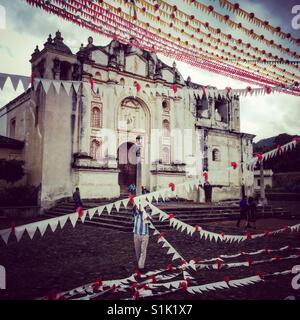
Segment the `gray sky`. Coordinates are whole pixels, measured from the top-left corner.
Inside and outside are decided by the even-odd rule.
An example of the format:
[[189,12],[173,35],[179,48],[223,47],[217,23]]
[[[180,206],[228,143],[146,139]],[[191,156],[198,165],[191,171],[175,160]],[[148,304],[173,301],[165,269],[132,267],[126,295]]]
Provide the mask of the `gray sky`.
[[[78,27],[55,16],[46,13],[38,9],[31,7],[21,0],[0,0],[0,72],[26,75],[30,76],[30,65],[29,60],[36,45],[42,48],[49,34],[54,34],[59,28],[66,42],[73,52],[77,52],[81,43],[86,44],[88,36],[93,35],[95,45],[101,45],[109,43],[110,39]],[[263,96],[241,98],[241,130],[258,136],[256,140],[286,132],[292,134],[300,134],[300,98],[284,94],[274,94]],[[254,12],[259,17],[268,21],[275,26],[281,26],[282,30],[291,34],[296,37],[300,37],[300,30],[293,30],[291,25],[292,15],[291,11],[293,6],[300,2],[296,0],[284,0],[280,1],[268,0],[245,0],[239,2],[242,7],[250,12]],[[178,69],[186,79],[189,74],[194,82],[213,85],[221,89],[227,86],[234,88],[245,88],[247,83],[238,81],[177,62]],[[233,35],[255,45],[255,41],[236,31],[229,30],[226,26],[220,24],[210,16],[206,16],[180,0],[167,1],[176,5],[184,11],[194,15],[204,21],[209,21],[213,27],[222,27],[222,32],[229,32]],[[7,82],[4,90],[0,92],[0,107],[22,92],[20,87],[16,93],[12,88],[11,84]],[[203,3],[213,5],[219,12],[228,14],[236,21],[241,22],[248,27],[247,22],[238,16],[234,17],[231,13],[219,7],[219,0],[202,0]],[[251,26],[257,32],[264,33],[267,38],[276,40],[276,42],[299,52],[299,47],[294,47],[287,41],[266,32],[262,29],[258,30]],[[1,8],[5,13],[5,25],[1,24]],[[4,123],[0,120],[0,134],[4,132]],[[258,47],[268,50],[261,43],[257,43]],[[161,57],[165,62],[172,64],[171,60]]]

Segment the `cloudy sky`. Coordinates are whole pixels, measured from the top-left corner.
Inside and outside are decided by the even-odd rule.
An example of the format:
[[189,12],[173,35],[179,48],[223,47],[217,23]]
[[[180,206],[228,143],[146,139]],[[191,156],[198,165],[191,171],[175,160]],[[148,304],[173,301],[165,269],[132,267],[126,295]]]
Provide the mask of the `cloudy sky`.
[[[59,28],[66,42],[75,54],[78,50],[81,43],[87,44],[87,38],[92,34],[95,45],[103,45],[109,43],[110,39],[80,28],[55,16],[49,15],[38,9],[29,6],[22,0],[0,0],[0,72],[25,75],[30,75],[30,65],[29,60],[36,45],[42,48],[49,34],[54,34]],[[253,133],[257,136],[256,140],[286,132],[292,134],[300,134],[300,98],[284,94],[275,94],[264,96],[241,98],[241,128],[243,132]],[[299,0],[276,1],[272,0],[247,0],[238,2],[243,8],[264,20],[269,20],[272,25],[281,27],[283,31],[289,32],[296,37],[300,37],[300,30],[293,30],[291,23],[293,17],[292,8]],[[185,79],[190,75],[193,81],[199,83],[213,85],[221,89],[227,86],[234,88],[245,88],[248,83],[241,82],[186,65],[177,61],[178,68]],[[257,43],[241,33],[230,30],[216,20],[203,14],[187,5],[181,0],[167,1],[176,5],[184,11],[195,16],[203,21],[209,21],[212,26],[221,27],[223,32],[227,32],[252,44],[266,50],[271,48],[264,48],[261,43]],[[0,107],[4,105],[17,95],[23,92],[21,87],[15,92],[8,81],[3,91],[0,91]],[[228,14],[236,21],[241,22],[248,27],[246,21],[219,7],[219,0],[202,0],[203,3],[213,5],[219,12]],[[299,47],[293,47],[290,42],[281,39],[263,30],[258,30],[252,27],[254,30],[264,34],[269,39],[274,39],[276,42],[299,52]],[[5,134],[4,122],[0,120],[0,134]],[[166,62],[172,64],[170,60],[160,57]],[[281,55],[275,49],[275,55]],[[5,12],[5,22],[3,17]]]

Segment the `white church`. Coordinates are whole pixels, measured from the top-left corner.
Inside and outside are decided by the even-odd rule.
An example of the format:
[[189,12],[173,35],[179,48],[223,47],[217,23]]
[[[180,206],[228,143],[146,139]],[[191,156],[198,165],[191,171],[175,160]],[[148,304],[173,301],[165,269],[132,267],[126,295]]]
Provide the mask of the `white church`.
[[[32,55],[31,62],[36,85],[6,105],[3,110],[7,113],[7,137],[24,142],[18,156],[25,161],[26,183],[30,185],[39,186],[39,204],[44,208],[51,206],[59,199],[70,197],[78,185],[82,198],[115,198],[127,192],[129,184],[135,183],[139,189],[142,185],[151,191],[167,187],[170,182],[181,183],[198,177],[200,182],[205,171],[208,176],[208,181],[213,187],[213,201],[239,198],[243,189],[249,196],[253,191],[253,171],[246,165],[253,155],[253,135],[240,132],[240,105],[238,96],[199,94],[209,88],[183,79],[174,62],[172,66],[165,65],[154,53],[141,50],[132,45],[112,41],[106,46],[97,46],[90,37],[86,46],[82,45],[75,55],[64,43],[61,35],[58,31],[53,39],[50,35],[41,51],[37,46]],[[240,165],[234,170],[231,166],[232,161]],[[195,201],[195,193],[187,196]],[[200,195],[200,201],[204,201],[204,195]]]

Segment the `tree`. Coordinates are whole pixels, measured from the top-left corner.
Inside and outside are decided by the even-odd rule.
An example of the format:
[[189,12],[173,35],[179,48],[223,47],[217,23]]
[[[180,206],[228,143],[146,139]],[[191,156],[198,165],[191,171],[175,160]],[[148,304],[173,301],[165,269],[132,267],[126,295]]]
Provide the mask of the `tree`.
[[16,160],[12,160],[0,159],[0,180],[5,180],[6,182],[13,183],[19,181],[25,175],[24,168],[24,161]]

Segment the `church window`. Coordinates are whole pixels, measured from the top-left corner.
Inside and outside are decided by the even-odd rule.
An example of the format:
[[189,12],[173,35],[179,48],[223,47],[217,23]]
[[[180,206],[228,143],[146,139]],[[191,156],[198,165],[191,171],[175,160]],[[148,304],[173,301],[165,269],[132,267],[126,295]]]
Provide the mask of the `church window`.
[[124,86],[125,85],[125,81],[124,78],[120,78],[120,85]]
[[169,112],[170,110],[169,102],[166,100],[165,99],[162,103],[163,112]]
[[92,138],[90,146],[90,156],[95,160],[100,160],[101,158],[101,145],[100,141],[95,138]]
[[101,73],[100,72],[96,72],[94,78],[100,80],[101,80]]
[[10,136],[11,138],[15,138],[16,130],[16,118],[12,118],[14,119],[11,119],[10,124]]
[[91,126],[94,128],[100,128],[101,126],[101,111],[98,107],[94,107],[92,108],[91,121]]
[[162,152],[162,162],[165,164],[170,164],[170,147],[168,146],[164,146]]
[[212,155],[212,160],[215,161],[221,161],[221,155],[219,150],[215,148],[214,150],[213,148]]
[[163,121],[163,136],[168,137],[170,136],[170,122],[166,119],[164,120]]

